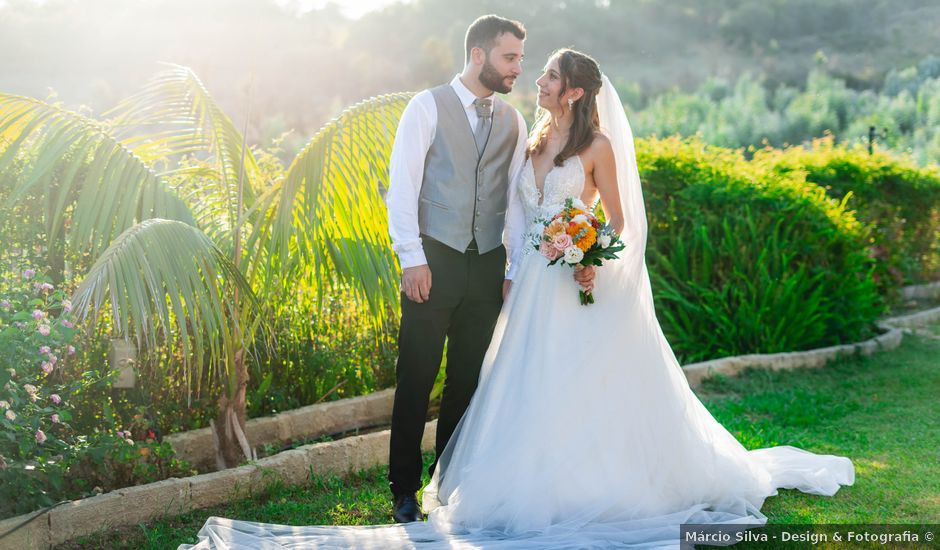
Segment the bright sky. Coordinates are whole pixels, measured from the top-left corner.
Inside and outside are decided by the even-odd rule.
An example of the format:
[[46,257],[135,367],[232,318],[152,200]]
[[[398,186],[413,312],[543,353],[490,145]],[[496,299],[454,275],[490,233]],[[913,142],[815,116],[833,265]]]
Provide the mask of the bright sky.
[[[410,0],[270,0],[281,7],[292,7],[296,8],[298,12],[303,13],[315,9],[319,9],[330,3],[336,4],[340,7],[340,11],[347,17],[357,19],[365,14],[395,3],[406,3]],[[48,0],[28,0],[34,3],[41,5],[46,3]],[[0,8],[4,7],[8,4],[7,0],[0,0]]]
[[315,9],[319,9],[330,3],[336,4],[340,7],[340,11],[347,17],[356,19],[367,13],[380,9],[392,4],[407,2],[407,0],[272,0],[277,4],[283,6],[296,6],[301,13]]

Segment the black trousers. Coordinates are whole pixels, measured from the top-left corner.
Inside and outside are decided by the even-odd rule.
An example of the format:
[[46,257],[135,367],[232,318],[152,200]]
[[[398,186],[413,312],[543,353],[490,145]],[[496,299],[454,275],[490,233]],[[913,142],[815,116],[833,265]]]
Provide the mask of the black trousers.
[[[401,295],[402,312],[398,342],[399,355],[396,367],[397,386],[394,400],[390,441],[389,474],[390,487],[394,495],[411,494],[420,489],[422,462],[420,445],[425,425],[430,394],[440,368],[445,341],[448,349],[446,376],[436,434],[436,452],[439,457],[464,413],[476,388],[483,358],[490,342],[502,303],[502,286],[505,272],[506,252],[502,246],[483,254],[477,252],[474,242],[466,252],[460,252],[422,235],[424,251],[433,277],[429,300],[418,304]],[[436,460],[429,470],[433,475]]]

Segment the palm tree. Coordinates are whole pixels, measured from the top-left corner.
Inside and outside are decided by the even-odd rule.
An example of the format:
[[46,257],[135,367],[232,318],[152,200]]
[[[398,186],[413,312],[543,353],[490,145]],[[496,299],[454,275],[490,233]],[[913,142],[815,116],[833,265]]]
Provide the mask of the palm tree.
[[273,344],[269,323],[277,305],[296,298],[297,286],[314,289],[318,300],[340,289],[368,303],[374,323],[382,324],[398,299],[395,258],[390,248],[380,189],[387,187],[387,164],[395,128],[409,94],[379,96],[351,107],[320,130],[284,170],[263,170],[243,136],[190,68],[171,64],[143,88],[97,120],[38,99],[0,93],[0,186],[7,186],[5,213],[25,204],[41,205],[49,255],[60,255],[66,250],[95,259],[73,296],[74,312],[91,328],[99,315],[111,315],[116,336],[137,339],[139,347],[179,349],[183,358],[163,374],[199,391],[200,380],[211,379],[220,410],[214,423],[219,467],[230,467],[253,455],[245,434],[245,397],[251,353]]

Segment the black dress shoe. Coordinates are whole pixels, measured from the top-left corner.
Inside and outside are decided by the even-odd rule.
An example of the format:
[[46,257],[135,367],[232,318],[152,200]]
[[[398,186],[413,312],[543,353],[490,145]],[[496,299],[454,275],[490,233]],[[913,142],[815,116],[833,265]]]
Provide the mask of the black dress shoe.
[[423,519],[415,494],[397,495],[394,500],[394,505],[393,516],[396,522],[401,523],[405,523],[419,521]]

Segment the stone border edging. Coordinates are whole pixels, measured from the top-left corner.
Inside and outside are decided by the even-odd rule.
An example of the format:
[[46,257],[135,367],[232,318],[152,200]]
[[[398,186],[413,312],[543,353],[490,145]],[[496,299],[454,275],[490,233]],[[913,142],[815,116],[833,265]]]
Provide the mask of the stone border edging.
[[940,281],[922,285],[914,285],[902,287],[901,292],[903,298],[908,300],[915,299],[931,299],[940,298]]
[[747,368],[760,368],[776,370],[811,367],[820,367],[841,356],[860,354],[869,355],[880,350],[894,349],[900,345],[904,332],[898,328],[890,328],[886,333],[862,342],[795,352],[783,352],[771,354],[753,354],[721,358],[687,365],[682,367],[690,385],[697,389],[706,378],[718,374],[729,376],[734,375]]
[[682,367],[691,386],[699,387],[704,379],[716,374],[731,376],[748,367],[777,370],[810,367],[820,367],[837,358],[848,355],[870,355],[877,351],[894,349],[901,344],[904,332],[919,326],[940,322],[940,307],[919,312],[884,319],[876,323],[878,327],[888,332],[861,342],[803,351],[768,354],[753,354],[721,358],[687,365]]
[[[306,406],[265,417],[249,419],[246,424],[246,434],[253,447],[271,443],[282,443],[309,437],[316,437],[356,429],[386,424],[390,423],[394,392],[394,387],[362,396]],[[170,443],[178,457],[203,470],[215,470],[215,446],[210,427],[165,436],[164,440]]]
[[[217,505],[254,494],[265,489],[272,481],[279,480],[292,485],[307,485],[313,475],[343,475],[387,463],[389,450],[390,430],[383,431],[326,442],[306,445],[265,458],[245,466],[184,478],[172,478],[157,482],[118,490],[54,507],[0,541],[0,549],[35,550],[45,549],[101,530],[133,525],[153,519]],[[422,450],[434,450],[437,420],[426,423],[422,443]],[[4,533],[36,513],[0,520],[0,533]]]
[[[46,513],[23,515],[0,521],[0,534],[25,521],[34,518],[21,528],[0,540],[0,549],[42,549],[105,529],[132,525],[168,515],[216,505],[263,490],[273,478],[292,484],[307,484],[313,475],[344,474],[387,463],[390,431],[385,430],[330,442],[310,444],[259,460],[246,466],[184,478],[173,478],[149,484],[126,488],[57,506]],[[683,366],[690,385],[696,386],[706,377],[717,373],[729,375],[748,367],[783,369],[821,366],[840,356],[856,354],[868,355],[878,350],[895,348],[901,343],[904,334],[919,326],[940,322],[940,307],[915,313],[883,319],[878,324],[886,333],[862,342],[799,352],[734,356]],[[248,422],[262,438],[271,434],[296,436],[295,429],[315,436],[317,429],[340,431],[362,427],[356,420],[357,413],[374,419],[390,413],[394,389],[389,389],[366,396],[311,406]],[[422,445],[423,450],[433,450],[436,432],[436,420],[426,424]],[[183,439],[184,433],[175,437],[186,445],[198,445],[204,435],[195,434],[189,439]],[[332,412],[335,417],[319,420],[316,416]]]
[[879,322],[879,327],[886,328],[911,329],[938,322],[940,322],[940,307],[934,308],[913,313],[884,319]]

